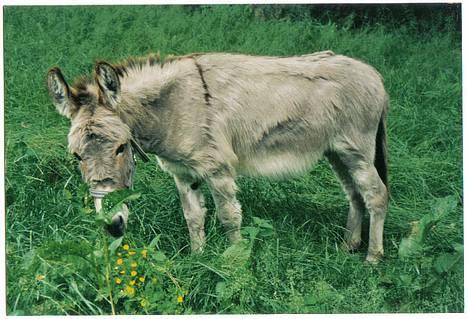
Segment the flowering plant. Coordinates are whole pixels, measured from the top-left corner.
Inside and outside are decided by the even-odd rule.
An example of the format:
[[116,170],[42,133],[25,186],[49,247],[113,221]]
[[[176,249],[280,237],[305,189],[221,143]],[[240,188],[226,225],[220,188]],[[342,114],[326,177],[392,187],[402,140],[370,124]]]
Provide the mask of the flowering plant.
[[69,201],[83,214],[85,220],[91,217],[89,231],[87,235],[79,240],[64,240],[50,241],[28,254],[25,260],[25,272],[33,274],[28,281],[23,283],[26,290],[37,295],[35,312],[53,314],[176,314],[190,311],[186,306],[187,292],[174,275],[174,264],[158,246],[160,235],[156,236],[149,244],[134,243],[123,237],[112,239],[105,230],[105,225],[109,223],[113,214],[122,203],[137,199],[141,195],[126,191],[113,192],[104,198],[102,210],[94,216],[90,214],[93,210],[89,194],[84,188],[80,188],[77,196],[68,196]]

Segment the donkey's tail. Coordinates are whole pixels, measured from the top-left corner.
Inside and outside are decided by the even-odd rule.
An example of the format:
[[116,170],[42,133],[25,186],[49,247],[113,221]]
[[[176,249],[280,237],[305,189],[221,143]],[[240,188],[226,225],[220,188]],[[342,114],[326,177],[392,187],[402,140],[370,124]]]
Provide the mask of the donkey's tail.
[[376,144],[374,164],[379,175],[382,181],[385,185],[389,193],[388,176],[387,149],[386,116],[388,106],[388,98],[387,100],[378,126],[378,130],[376,136]]

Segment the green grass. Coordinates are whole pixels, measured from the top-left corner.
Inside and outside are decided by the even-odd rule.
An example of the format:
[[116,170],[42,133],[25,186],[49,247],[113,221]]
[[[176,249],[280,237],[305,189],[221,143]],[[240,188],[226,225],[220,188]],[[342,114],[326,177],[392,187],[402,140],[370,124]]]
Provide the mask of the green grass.
[[[376,67],[383,76],[391,101],[388,123],[390,170],[392,197],[385,228],[386,259],[375,268],[363,264],[366,246],[352,255],[338,249],[346,219],[347,203],[339,185],[326,163],[322,162],[304,177],[282,182],[271,182],[263,179],[239,178],[239,198],[244,210],[244,233],[252,235],[247,247],[239,248],[241,258],[226,258],[228,246],[221,227],[214,216],[214,205],[205,188],[209,212],[206,224],[207,248],[203,256],[190,256],[189,239],[175,186],[171,178],[158,168],[155,161],[138,164],[135,187],[143,195],[132,203],[130,224],[123,242],[141,250],[159,235],[155,260],[166,268],[144,268],[148,277],[160,278],[160,285],[147,285],[132,297],[124,296],[115,305],[117,313],[139,314],[163,312],[173,313],[312,313],[405,312],[463,312],[463,272],[461,266],[439,265],[442,260],[455,260],[458,248],[453,245],[463,243],[461,119],[461,38],[455,30],[415,32],[410,25],[391,26],[379,25],[357,29],[311,19],[268,19],[257,14],[248,6],[219,6],[198,8],[154,6],[150,7],[8,7],[4,10],[6,170],[7,288],[8,314],[111,314],[103,277],[105,264],[99,251],[106,245],[91,213],[87,215],[78,167],[66,148],[69,122],[55,111],[47,95],[46,74],[50,67],[59,65],[69,81],[92,70],[95,60],[118,61],[128,56],[160,51],[162,55],[196,52],[223,51],[270,55],[295,55],[328,49],[360,59]],[[443,211],[441,219],[430,228],[422,239],[422,250],[407,258],[399,254],[399,245],[421,219],[436,210]],[[183,303],[177,303],[172,278],[186,291]],[[149,311],[140,305],[143,295],[153,300]],[[79,260],[93,257],[89,264]]]

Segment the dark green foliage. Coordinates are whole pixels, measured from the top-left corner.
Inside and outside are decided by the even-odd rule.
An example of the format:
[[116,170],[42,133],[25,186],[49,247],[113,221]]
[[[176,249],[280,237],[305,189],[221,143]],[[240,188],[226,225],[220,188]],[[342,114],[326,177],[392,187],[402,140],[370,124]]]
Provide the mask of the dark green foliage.
[[343,27],[357,29],[364,27],[380,26],[384,25],[391,28],[404,25],[415,32],[440,31],[448,31],[452,32],[454,27],[459,32],[461,32],[461,8],[460,4],[445,4],[441,3],[423,4],[389,4],[382,3],[378,4],[332,4],[268,5],[252,5],[256,16],[268,19],[286,19],[295,21],[307,19],[315,19],[324,24],[331,22]]
[[[134,314],[159,313],[341,313],[378,312],[463,312],[463,230],[462,197],[461,42],[459,28],[460,5],[325,6],[203,6],[36,7],[4,7],[6,172],[7,296],[8,314],[111,314],[104,274],[106,251],[112,263],[126,242],[138,253],[151,248],[152,259],[142,261],[139,270],[159,279],[131,298],[115,295],[116,312]],[[192,256],[189,252],[189,238],[173,179],[158,168],[155,160],[138,164],[134,188],[142,195],[131,203],[128,230],[121,242],[110,243],[111,252],[105,248],[109,240],[97,225],[87,187],[83,185],[76,161],[66,148],[69,122],[55,111],[46,91],[46,75],[49,68],[59,65],[69,83],[81,75],[90,73],[96,60],[119,61],[131,55],[138,56],[159,50],[162,56],[195,52],[224,51],[271,55],[294,55],[329,49],[364,61],[376,67],[384,78],[391,102],[388,120],[389,174],[392,196],[385,228],[386,257],[380,265],[371,267],[363,263],[366,246],[352,255],[339,249],[346,221],[347,202],[338,182],[324,161],[304,177],[282,182],[273,182],[263,179],[239,178],[239,199],[243,207],[245,241],[229,249],[222,228],[214,216],[214,203],[203,185],[209,211],[206,222],[207,246],[203,256]],[[142,298],[149,300],[149,307],[141,307]],[[176,295],[185,296],[182,304],[177,303]]]

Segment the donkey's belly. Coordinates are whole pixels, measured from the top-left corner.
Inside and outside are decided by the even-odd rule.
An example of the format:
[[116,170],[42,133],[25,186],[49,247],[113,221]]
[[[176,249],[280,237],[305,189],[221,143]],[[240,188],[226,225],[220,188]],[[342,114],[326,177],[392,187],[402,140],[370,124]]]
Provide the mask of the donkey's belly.
[[238,174],[248,176],[263,176],[275,179],[283,179],[304,174],[309,171],[316,162],[321,158],[322,154],[318,152],[314,153],[279,152],[273,153],[254,153],[240,162],[237,168]]

